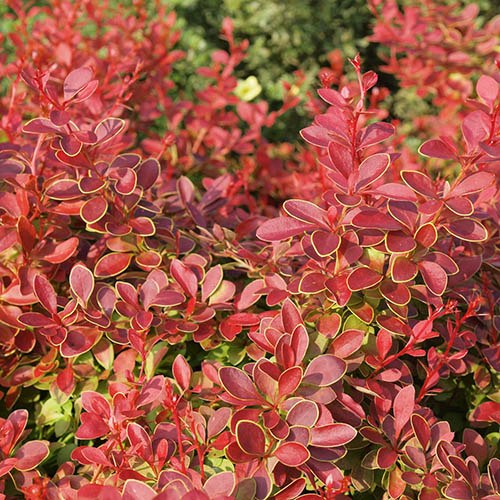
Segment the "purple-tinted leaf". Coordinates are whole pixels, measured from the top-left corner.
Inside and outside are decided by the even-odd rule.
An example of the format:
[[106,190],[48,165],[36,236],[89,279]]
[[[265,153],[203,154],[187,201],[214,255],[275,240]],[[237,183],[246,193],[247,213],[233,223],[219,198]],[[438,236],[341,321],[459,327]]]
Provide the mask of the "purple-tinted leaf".
[[75,357],[88,351],[98,342],[103,333],[94,327],[80,327],[77,329],[72,329],[68,331],[67,336],[60,348],[61,356],[68,358]]
[[487,113],[481,110],[476,110],[466,116],[462,123],[462,131],[464,138],[467,143],[469,152],[475,150],[481,141],[484,141],[488,138],[490,130],[490,118]]
[[491,173],[483,171],[474,173],[468,176],[453,188],[452,193],[454,197],[459,196],[463,196],[478,192],[483,190],[493,184],[495,180],[495,176]]
[[353,162],[352,154],[351,149],[347,147],[340,144],[336,142],[331,142],[328,146],[328,152],[329,158],[335,170],[339,172],[341,177],[339,180],[340,185],[344,184],[342,183],[343,179],[348,179],[352,172],[354,167]]
[[472,215],[474,212],[474,206],[472,202],[468,198],[462,197],[458,197],[454,198],[448,199],[444,202],[446,207],[457,215],[466,216]]
[[208,439],[212,438],[221,432],[227,425],[231,416],[231,412],[230,408],[226,407],[221,407],[212,414],[209,419],[207,425],[207,435]]
[[336,447],[345,445],[354,439],[357,435],[357,431],[352,426],[341,423],[333,423],[325,425],[313,427],[311,430],[311,444],[320,447]]
[[316,385],[321,387],[330,385],[338,381],[344,376],[347,367],[345,362],[341,359],[331,354],[326,354],[315,357],[309,364],[306,369],[303,380],[306,383]]
[[87,484],[78,489],[78,500],[122,500],[122,496],[117,488],[113,486],[93,484]]
[[257,456],[261,456],[265,453],[266,442],[264,432],[260,426],[253,422],[248,420],[240,420],[236,426],[236,438],[239,446],[246,454]]
[[92,294],[94,287],[94,276],[90,270],[82,264],[75,264],[71,270],[69,277],[70,286],[73,292],[79,300],[81,304],[85,307]]
[[399,283],[388,280],[384,280],[380,285],[379,289],[384,298],[388,300],[392,303],[403,306],[409,303],[411,299],[411,295],[410,291],[407,286],[403,283]]
[[417,414],[413,414],[411,417],[411,424],[415,434],[421,446],[424,451],[426,450],[431,438],[431,430],[427,420],[423,417]]
[[40,313],[36,312],[31,312],[33,313],[27,312],[29,313],[24,313],[19,316],[18,320],[24,325],[36,328],[54,326],[57,324],[53,320],[46,316]]
[[[306,485],[306,480],[301,477],[291,482],[274,495],[274,500],[290,500],[296,498],[304,489]],[[322,498],[318,496],[312,495],[317,499]],[[299,498],[304,498],[303,496]]]
[[220,264],[213,267],[206,273],[202,286],[202,301],[205,302],[217,289],[221,283],[223,279],[223,271]]

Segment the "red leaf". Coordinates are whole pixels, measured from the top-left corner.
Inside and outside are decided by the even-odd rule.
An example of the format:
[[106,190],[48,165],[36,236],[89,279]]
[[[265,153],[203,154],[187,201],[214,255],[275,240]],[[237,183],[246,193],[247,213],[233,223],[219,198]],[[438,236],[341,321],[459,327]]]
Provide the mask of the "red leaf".
[[289,411],[286,418],[288,424],[293,426],[312,427],[315,425],[319,417],[319,412],[318,405],[313,401],[305,400],[301,400],[295,404]]
[[305,141],[312,145],[326,148],[330,142],[330,138],[328,134],[327,130],[322,127],[317,126],[313,125],[314,126],[307,127],[301,130],[300,134]]
[[41,257],[44,260],[53,264],[59,264],[66,261],[73,255],[79,244],[79,239],[76,237],[72,237],[67,240],[59,243],[48,253],[44,253]]
[[434,183],[430,177],[426,174],[419,171],[409,170],[401,170],[401,176],[404,182],[411,188],[416,192],[420,194],[425,197],[432,198],[436,198],[437,196],[436,189]]
[[67,395],[71,394],[75,386],[75,381],[72,366],[68,366],[58,374],[56,380],[58,388],[65,394]]
[[492,401],[488,401],[480,404],[473,412],[470,418],[471,422],[491,422],[495,423],[500,424],[500,403]]
[[468,176],[453,188],[452,193],[454,197],[467,195],[482,191],[488,187],[495,182],[495,178],[494,174],[487,172],[483,171],[474,173]]
[[359,147],[366,148],[369,146],[377,144],[392,136],[395,132],[395,128],[392,124],[384,122],[376,122],[378,123],[373,123],[367,126],[363,133],[360,143]]
[[202,301],[205,302],[217,289],[221,283],[223,279],[223,270],[220,264],[213,267],[207,272],[203,281],[202,288]]
[[417,414],[413,414],[411,417],[411,424],[415,434],[423,450],[426,451],[431,438],[431,430],[429,424],[425,418]]
[[[279,491],[274,495],[274,500],[288,500],[295,499],[304,489],[306,485],[306,480],[301,477],[291,482],[285,487]],[[313,494],[313,496],[316,499],[322,498]],[[303,495],[301,498],[305,500]]]
[[281,463],[289,467],[298,467],[306,462],[310,458],[310,454],[307,448],[303,444],[296,442],[285,442],[278,447],[274,452],[274,456],[276,456]]
[[338,357],[343,359],[348,357],[361,348],[365,334],[361,330],[349,329],[351,330],[346,330],[333,340],[332,346],[334,354]]
[[94,132],[97,137],[97,143],[102,144],[110,140],[120,133],[124,129],[125,125],[125,121],[121,119],[117,118],[107,118],[103,120],[95,127]]
[[335,447],[342,446],[350,442],[356,437],[357,433],[356,429],[355,429],[349,425],[341,423],[333,423],[325,425],[313,427],[311,430],[311,444],[320,447]]
[[288,215],[300,221],[316,225],[329,229],[328,220],[328,215],[326,211],[313,203],[305,200],[292,199],[284,202],[283,208]]
[[447,275],[443,268],[439,265],[433,262],[429,261],[422,261],[418,263],[418,267],[426,285],[429,290],[434,294],[438,296],[442,295],[446,289],[448,281]]
[[446,497],[455,500],[473,500],[473,496],[470,488],[465,481],[461,480],[453,480],[445,489],[445,493]]
[[108,207],[108,203],[102,196],[98,196],[89,200],[82,205],[80,212],[81,218],[88,224],[92,224],[100,220],[107,213]]
[[37,233],[35,228],[31,222],[24,216],[20,216],[17,224],[17,228],[20,241],[24,251],[27,255],[31,252],[36,244],[37,240]]
[[136,173],[133,169],[129,168],[117,168],[117,181],[115,185],[115,188],[118,193],[124,196],[128,195],[133,193],[136,187],[137,183],[137,177]]
[[454,236],[465,241],[476,242],[485,241],[488,237],[488,233],[485,227],[480,222],[470,218],[461,218],[448,224],[444,224],[445,229]]
[[303,374],[302,368],[298,366],[294,366],[289,368],[280,374],[278,381],[279,395],[280,398],[284,398],[284,397],[294,393],[299,386],[302,380]]
[[144,500],[153,500],[158,494],[149,486],[145,483],[139,480],[132,479],[128,479],[125,483],[122,495],[121,500],[135,500],[139,499]]
[[145,190],[151,188],[158,178],[161,170],[159,162],[155,159],[148,159],[141,163],[141,165],[136,169],[137,177],[137,183]]
[[438,139],[432,139],[425,142],[420,146],[419,150],[420,154],[433,158],[437,158],[447,160],[456,158],[457,154],[456,149],[449,144]]
[[380,469],[388,469],[393,466],[397,459],[399,455],[394,450],[386,448],[380,448],[377,453],[377,464]]
[[249,376],[246,373],[239,369],[234,367],[222,367],[219,371],[219,377],[226,391],[232,396],[240,400],[250,402],[259,402],[262,400]]
[[240,420],[237,424],[235,433],[238,444],[243,451],[249,455],[260,456],[264,454],[266,445],[265,434],[261,427],[255,423],[247,420]]
[[397,256],[393,261],[391,274],[394,281],[397,282],[405,283],[414,279],[418,272],[418,268],[416,264],[405,257],[401,256]]
[[71,270],[69,277],[69,282],[73,292],[79,300],[82,306],[86,307],[87,303],[91,296],[94,288],[94,277],[91,271],[87,267],[82,264],[75,264]]
[[381,360],[384,360],[389,352],[392,346],[392,336],[390,332],[382,328],[377,335],[376,339],[376,343],[378,355]]
[[233,472],[226,471],[215,474],[209,477],[205,483],[203,489],[208,494],[210,498],[227,497],[231,497],[235,488],[236,484],[236,478]]
[[86,67],[82,67],[77,69],[70,72],[65,79],[63,87],[65,102],[71,99],[91,81],[93,76],[93,72],[90,68]]
[[81,424],[75,434],[78,439],[83,439],[87,440],[100,438],[108,433],[109,429],[108,425],[104,421],[103,419],[96,415],[91,413],[83,413],[81,416]]
[[198,288],[198,280],[195,274],[191,269],[178,259],[173,259],[171,263],[170,270],[173,277],[182,288],[186,294],[192,297],[196,296]]
[[337,234],[320,230],[312,232],[311,238],[311,242],[315,251],[322,257],[328,256],[335,252],[339,247],[341,242],[341,238]]
[[353,291],[365,290],[371,288],[375,286],[383,280],[383,276],[378,273],[370,268],[369,267],[361,266],[352,271],[347,279],[347,284],[350,290]]
[[478,94],[485,102],[489,104],[493,104],[496,99],[498,94],[499,86],[498,82],[493,78],[487,75],[482,75],[479,79],[476,85],[476,89]]
[[321,387],[330,385],[341,379],[345,374],[347,367],[346,363],[342,359],[330,354],[325,354],[318,356],[311,361],[307,367],[304,375],[303,382],[309,384],[316,385]]
[[366,207],[354,216],[352,224],[357,227],[369,229],[393,230],[397,230],[401,229],[401,224],[388,214],[381,212],[373,207]]
[[45,118],[34,118],[26,123],[23,127],[23,132],[33,134],[57,133],[61,130],[59,126],[53,124],[49,119]]
[[390,163],[390,156],[384,153],[380,153],[367,157],[359,166],[359,176],[355,187],[356,191],[362,190],[383,176],[389,167]]
[[122,500],[122,496],[117,488],[112,486],[93,484],[87,484],[78,489],[78,500]]
[[185,359],[180,353],[175,359],[172,366],[173,375],[180,388],[185,391],[189,388],[192,375],[192,370],[190,366]]
[[96,264],[94,271],[95,277],[108,277],[117,275],[125,271],[128,267],[131,261],[132,255],[127,253],[110,253],[101,258]]
[[31,470],[39,465],[49,454],[49,449],[46,442],[42,441],[30,441],[19,448],[15,454],[17,461],[15,464],[15,468],[20,471],[26,471]]
[[413,385],[408,385],[399,391],[394,399],[393,406],[393,412],[395,419],[395,436],[399,437],[401,431],[408,421],[413,412],[415,404],[415,389]]
[[44,308],[49,312],[53,314],[57,314],[57,296],[52,286],[48,280],[42,275],[36,275],[34,281],[34,291],[38,299]]
[[311,229],[311,224],[300,221],[291,217],[276,217],[278,218],[271,219],[265,222],[258,228],[256,233],[258,238],[264,241],[272,242],[284,240],[296,235],[301,234],[306,231]]

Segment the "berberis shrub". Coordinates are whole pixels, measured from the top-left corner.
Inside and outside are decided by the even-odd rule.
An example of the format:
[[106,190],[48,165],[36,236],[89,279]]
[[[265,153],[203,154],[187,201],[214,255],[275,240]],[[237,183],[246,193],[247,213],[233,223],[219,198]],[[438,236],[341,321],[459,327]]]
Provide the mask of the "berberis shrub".
[[170,78],[183,54],[176,49],[175,16],[159,3],[137,1],[127,8],[119,2],[52,0],[42,8],[13,0],[5,17],[1,60],[0,237],[0,498],[55,499],[178,499],[201,500],[393,498],[431,500],[498,499],[500,494],[500,460],[496,459],[500,406],[497,388],[499,365],[497,291],[499,199],[495,176],[500,161],[499,18],[484,25],[473,20],[479,9],[431,2],[369,2],[381,56],[402,87],[416,92],[436,113],[403,124],[390,117],[387,92],[357,56],[346,64],[346,77],[337,51],[320,74],[321,89],[305,105],[315,118],[298,143],[272,143],[263,134],[297,105],[301,78],[284,86],[282,108],[273,109],[238,92],[234,70],[244,58],[249,42],[236,40],[229,18],[221,26],[228,49],[212,53],[212,65],[195,70],[206,84],[188,101]]

